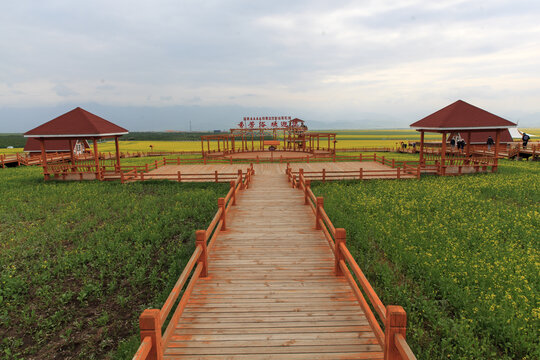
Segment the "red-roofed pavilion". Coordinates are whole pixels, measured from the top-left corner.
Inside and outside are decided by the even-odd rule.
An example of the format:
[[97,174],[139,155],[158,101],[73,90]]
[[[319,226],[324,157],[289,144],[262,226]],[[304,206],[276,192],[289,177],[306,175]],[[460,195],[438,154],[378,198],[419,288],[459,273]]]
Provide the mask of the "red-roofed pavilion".
[[466,156],[470,157],[470,151],[471,137],[473,133],[479,133],[494,132],[495,136],[494,162],[493,171],[497,169],[499,149],[501,139],[501,135],[504,130],[516,126],[516,124],[482,109],[461,100],[455,102],[428,116],[410,125],[411,128],[415,129],[421,133],[420,155],[420,163],[424,165],[424,133],[429,132],[442,133],[441,162],[441,169],[445,169],[446,145],[451,135],[457,133],[466,134]]
[[50,175],[48,169],[46,153],[46,141],[68,140],[72,164],[76,165],[76,159],[73,150],[73,141],[81,141],[92,140],[93,144],[93,151],[95,166],[95,175],[98,180],[100,176],[99,157],[97,140],[105,138],[114,138],[116,150],[116,162],[119,167],[120,163],[120,155],[118,142],[118,138],[124,134],[128,134],[128,130],[112,123],[79,107],[70,111],[31,130],[24,134],[25,137],[37,139],[40,143],[45,180],[49,179]]

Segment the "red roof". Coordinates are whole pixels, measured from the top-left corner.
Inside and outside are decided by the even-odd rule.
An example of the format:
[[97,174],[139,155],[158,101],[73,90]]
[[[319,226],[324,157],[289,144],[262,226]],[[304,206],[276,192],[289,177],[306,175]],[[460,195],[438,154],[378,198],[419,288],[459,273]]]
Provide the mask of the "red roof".
[[114,124],[79,107],[70,111],[31,130],[24,134],[25,137],[93,137],[119,135],[127,134],[128,130]]
[[[46,140],[44,143],[46,152],[70,152],[69,145],[69,139],[53,139],[51,140]],[[33,138],[28,138],[24,150],[26,152],[41,152],[41,144],[37,139]],[[90,148],[88,143],[85,139],[83,143],[86,149]],[[73,147],[75,147],[76,141],[72,142]]]
[[410,125],[413,128],[429,130],[450,130],[473,129],[490,129],[516,127],[516,124],[465,102],[460,99],[442,109]]

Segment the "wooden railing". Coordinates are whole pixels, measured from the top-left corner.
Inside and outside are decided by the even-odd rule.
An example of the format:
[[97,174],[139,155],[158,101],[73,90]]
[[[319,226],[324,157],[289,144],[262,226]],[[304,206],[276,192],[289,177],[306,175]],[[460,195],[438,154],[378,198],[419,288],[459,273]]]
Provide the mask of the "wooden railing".
[[[323,197],[316,197],[310,188],[310,180],[306,180],[302,172],[297,179],[289,170],[287,176],[293,187],[304,191],[304,203],[310,207],[315,217],[315,227],[323,232],[334,255],[335,262],[334,269],[337,276],[344,276],[348,282],[365,314],[368,321],[384,351],[384,360],[411,360],[416,359],[405,339],[406,333],[406,311],[400,306],[389,305],[385,307],[346,246],[346,231],[342,228],[335,228],[325,210]],[[384,332],[371,308],[373,307],[384,327]]]
[[[243,177],[241,170],[235,180],[231,182],[231,187],[225,198],[218,198],[218,209],[212,221],[206,230],[199,230],[195,231],[196,239],[196,248],[161,309],[145,309],[139,319],[141,343],[133,359],[140,360],[150,359],[155,360],[163,359],[163,349],[170,339],[179,320],[186,306],[197,280],[208,276],[208,253],[212,248],[221,230],[226,230],[226,216],[231,207],[235,205],[238,191],[249,188],[254,172],[250,167]],[[185,289],[174,311],[172,310],[186,284]],[[167,326],[163,335],[161,330],[166,324]]]

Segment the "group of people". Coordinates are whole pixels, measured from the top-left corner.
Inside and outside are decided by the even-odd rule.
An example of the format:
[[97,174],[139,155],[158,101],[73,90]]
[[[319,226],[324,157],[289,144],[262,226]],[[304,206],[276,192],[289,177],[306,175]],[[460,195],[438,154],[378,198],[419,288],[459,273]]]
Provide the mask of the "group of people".
[[452,150],[454,150],[454,148],[458,148],[456,149],[461,152],[464,151],[465,146],[466,144],[465,140],[458,135],[451,138],[450,143]]
[[[524,132],[522,138],[523,144],[523,148],[525,148],[527,147],[530,136]],[[494,141],[492,137],[490,136],[489,135],[486,142],[487,146],[489,152],[494,144]]]

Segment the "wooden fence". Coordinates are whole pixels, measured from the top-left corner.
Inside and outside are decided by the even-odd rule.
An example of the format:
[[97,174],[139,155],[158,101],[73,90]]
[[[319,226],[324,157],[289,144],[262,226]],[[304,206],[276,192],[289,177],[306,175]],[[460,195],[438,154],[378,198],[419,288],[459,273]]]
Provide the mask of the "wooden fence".
[[[309,206],[315,216],[315,228],[322,230],[335,257],[335,273],[339,276],[344,276],[348,282],[365,314],[367,319],[384,351],[384,360],[412,360],[416,358],[406,341],[406,311],[400,306],[384,305],[372,287],[346,245],[346,231],[342,228],[335,228],[324,208],[324,198],[315,196],[310,187],[310,180],[305,179],[302,173],[298,178],[288,172],[288,179],[292,186],[303,191],[305,205]],[[384,327],[384,332],[373,312],[372,306]]]
[[[226,230],[226,216],[231,206],[235,205],[238,192],[249,188],[254,171],[249,168],[243,177],[241,173],[231,184],[231,188],[225,198],[218,198],[218,209],[207,230],[196,230],[196,248],[161,309],[145,309],[139,319],[141,343],[133,359],[137,360],[154,359],[161,359],[163,354],[162,345],[168,342],[172,335],[175,327],[185,308],[196,283],[199,277],[208,277],[208,253],[212,248],[220,232]],[[187,281],[188,283],[169,321],[167,320]],[[166,324],[167,326],[163,335],[161,330]]]

